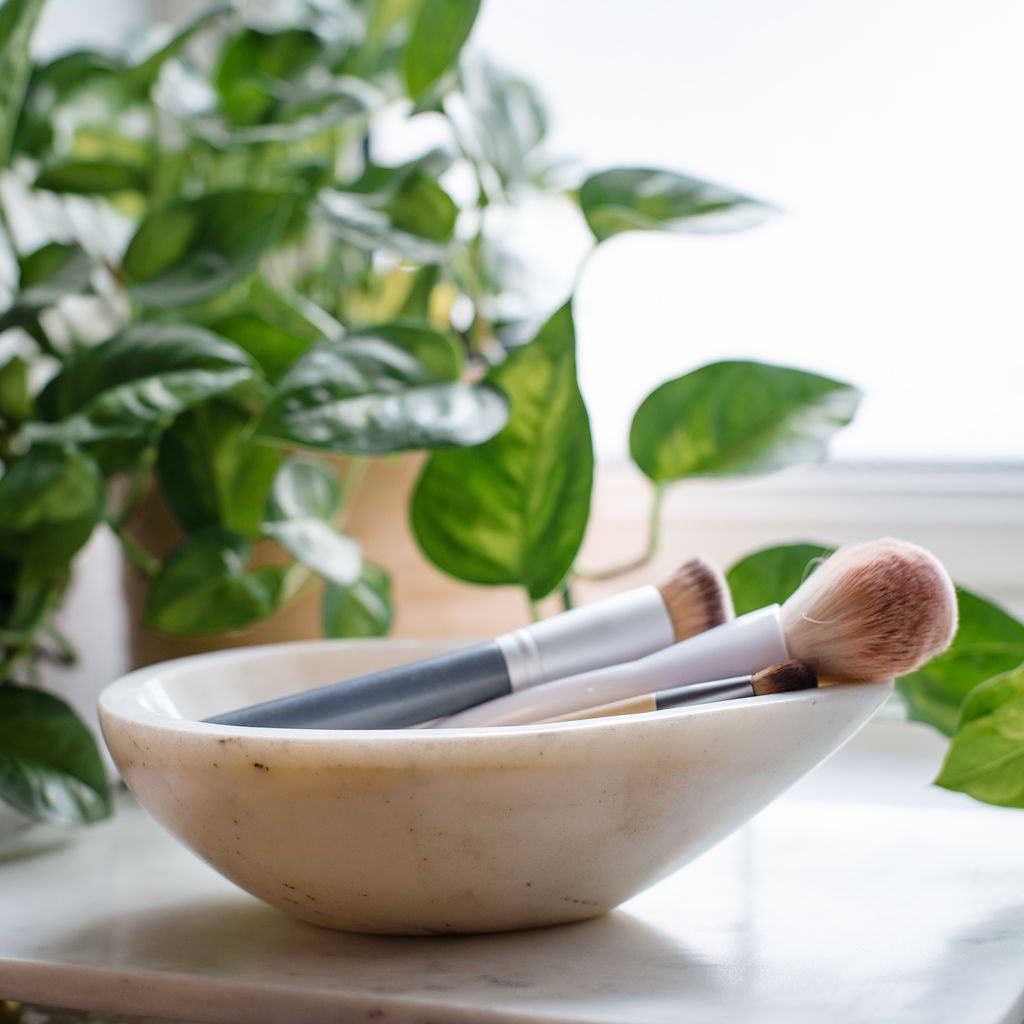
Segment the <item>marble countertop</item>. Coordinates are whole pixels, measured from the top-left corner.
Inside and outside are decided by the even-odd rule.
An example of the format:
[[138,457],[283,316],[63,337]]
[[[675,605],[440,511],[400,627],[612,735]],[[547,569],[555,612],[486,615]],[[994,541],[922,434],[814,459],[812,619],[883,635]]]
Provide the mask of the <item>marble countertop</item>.
[[836,755],[718,847],[604,918],[550,929],[475,937],[393,938],[336,933],[295,921],[240,891],[171,839],[126,797],[113,820],[71,837],[34,827],[0,844],[0,1000],[184,1021],[233,1023],[377,1020],[395,1024],[554,1022],[581,1024],[946,1024],[1020,1024],[1024,1011],[1024,813],[987,807],[929,786],[943,752],[940,740],[918,725],[873,723]]

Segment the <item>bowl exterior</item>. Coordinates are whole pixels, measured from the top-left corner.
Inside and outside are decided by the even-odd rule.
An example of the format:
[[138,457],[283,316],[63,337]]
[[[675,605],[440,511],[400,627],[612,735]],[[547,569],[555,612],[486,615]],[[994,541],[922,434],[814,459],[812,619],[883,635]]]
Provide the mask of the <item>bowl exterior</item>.
[[[174,681],[181,668],[172,663],[125,679],[101,706],[101,723],[114,760],[139,802],[174,835],[228,878],[270,904],[313,923],[358,932],[421,934],[507,930],[576,920],[605,912],[691,860],[738,827],[852,735],[888,693],[887,686],[847,687],[668,712],[542,726],[465,730],[327,731],[247,729],[207,725],[150,710],[153,687]],[[190,685],[217,691],[217,660],[194,662]],[[314,645],[295,644],[276,654],[298,671]],[[133,688],[150,691],[141,712],[132,711]],[[385,641],[379,641],[380,664],[394,658]]]

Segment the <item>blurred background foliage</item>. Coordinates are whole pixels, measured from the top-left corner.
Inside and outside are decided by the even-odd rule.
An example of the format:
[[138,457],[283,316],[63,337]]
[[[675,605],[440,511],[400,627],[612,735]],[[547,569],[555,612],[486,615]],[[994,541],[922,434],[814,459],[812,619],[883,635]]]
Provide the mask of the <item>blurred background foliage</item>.
[[[559,293],[508,245],[508,214],[538,195],[560,202],[578,219],[593,248],[626,231],[722,232],[749,228],[774,212],[763,201],[671,169],[626,166],[584,173],[548,151],[543,100],[522,77],[462,52],[479,10],[478,0],[309,0],[262,11],[211,4],[185,24],[118,50],[77,50],[37,63],[28,47],[42,0],[5,0],[0,7],[0,688],[0,797],[25,813],[70,822],[95,820],[110,811],[102,767],[88,728],[39,685],[39,664],[74,657],[55,624],[76,555],[99,526],[110,528],[149,587],[139,619],[154,630],[183,636],[226,633],[266,619],[315,582],[323,584],[321,627],[326,636],[380,635],[392,621],[388,573],[366,560],[344,523],[368,460],[407,451],[429,451],[408,515],[420,549],[443,571],[471,583],[520,586],[532,605],[556,591],[568,601],[590,509],[595,460],[588,416],[578,385],[571,266]],[[733,360],[702,366],[653,390],[636,411],[629,439],[631,459],[651,484],[649,558],[656,545],[664,489],[689,477],[763,472],[825,457],[829,438],[854,417],[860,395],[846,383],[794,368]],[[156,491],[181,531],[168,553],[146,549],[132,528],[144,500]],[[949,725],[951,708],[928,709],[949,674],[938,670],[903,687],[914,708]],[[737,569],[732,581],[741,602],[746,578],[775,600],[805,552],[792,552],[777,586]],[[253,545],[270,539],[284,552],[280,564],[254,563]],[[406,158],[381,158],[381,141],[408,138]]]

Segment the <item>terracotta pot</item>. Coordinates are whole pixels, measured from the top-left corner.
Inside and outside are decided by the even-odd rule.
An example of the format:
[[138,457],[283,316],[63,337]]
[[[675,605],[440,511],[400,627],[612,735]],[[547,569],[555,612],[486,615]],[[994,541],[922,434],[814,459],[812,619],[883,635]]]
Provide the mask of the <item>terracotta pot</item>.
[[[491,636],[529,621],[529,610],[523,593],[516,587],[481,587],[464,584],[435,569],[421,554],[408,525],[409,497],[424,458],[421,454],[372,461],[345,524],[345,530],[360,542],[366,559],[382,566],[391,575],[395,617],[390,635],[412,637],[452,637],[470,639]],[[133,566],[125,566],[124,585],[130,620],[129,640],[131,663],[137,666],[216,649],[321,637],[320,610],[322,587],[316,586],[263,622],[235,632],[204,637],[177,637],[146,629],[138,623],[145,605],[147,581]],[[181,532],[159,494],[151,490],[131,524],[132,536],[148,551],[162,557],[181,539]],[[255,544],[253,557],[256,564],[280,562],[286,556],[270,541]]]

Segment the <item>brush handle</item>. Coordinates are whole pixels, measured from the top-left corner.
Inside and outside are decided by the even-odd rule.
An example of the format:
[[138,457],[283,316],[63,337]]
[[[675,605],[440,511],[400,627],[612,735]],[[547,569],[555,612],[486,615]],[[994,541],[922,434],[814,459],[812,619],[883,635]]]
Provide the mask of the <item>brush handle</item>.
[[436,724],[442,727],[524,724],[661,689],[741,675],[749,675],[790,659],[780,621],[778,605],[773,605],[740,617],[636,660],[583,673],[502,697],[487,704],[471,707]]
[[510,693],[511,687],[505,659],[495,641],[482,644],[276,699],[206,719],[207,723],[238,726],[285,728],[351,729],[402,727],[420,723]]
[[712,682],[691,684],[660,692],[655,695],[657,710],[665,710],[727,700],[745,698],[756,695],[752,676],[747,675]]
[[755,692],[750,674],[729,679],[688,685],[600,705],[585,710],[552,717],[543,721],[547,722],[561,722],[650,712],[753,696]]
[[516,691],[593,669],[635,659],[671,645],[675,639],[674,627],[663,598],[656,586],[648,585],[622,592],[535,622],[497,637],[496,642],[503,652],[508,667],[512,690]]
[[433,720],[550,680],[645,655],[673,643],[674,627],[658,588],[645,585],[537,622],[478,645],[218,715],[205,721],[215,724],[286,728],[397,728]]

